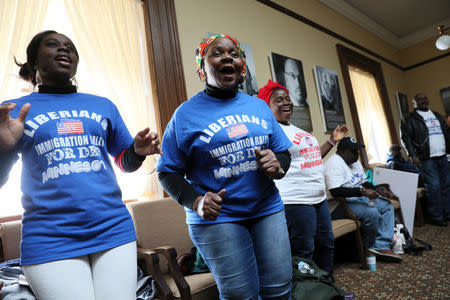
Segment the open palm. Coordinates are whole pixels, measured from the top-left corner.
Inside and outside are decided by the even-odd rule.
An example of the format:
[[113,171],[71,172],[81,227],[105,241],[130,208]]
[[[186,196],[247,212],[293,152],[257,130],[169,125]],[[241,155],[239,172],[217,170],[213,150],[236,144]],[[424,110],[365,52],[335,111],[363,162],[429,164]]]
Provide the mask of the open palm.
[[17,118],[15,119],[11,117],[10,112],[12,110],[17,106],[13,103],[8,103],[0,106],[0,151],[7,151],[11,150],[15,146],[22,136],[24,131],[24,124],[26,116],[30,108],[30,104],[28,103],[24,105],[21,109]]

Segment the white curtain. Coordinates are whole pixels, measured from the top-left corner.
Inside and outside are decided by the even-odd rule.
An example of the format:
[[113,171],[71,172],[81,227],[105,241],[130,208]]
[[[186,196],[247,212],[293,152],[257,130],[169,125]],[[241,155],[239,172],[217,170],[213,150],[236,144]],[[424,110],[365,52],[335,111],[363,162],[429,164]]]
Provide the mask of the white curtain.
[[14,57],[20,62],[26,62],[26,48],[32,37],[41,30],[43,24],[49,1],[47,0],[38,1],[32,0],[1,0],[0,5],[0,102],[4,100],[18,97],[24,95],[31,90],[31,84],[25,82],[18,77],[18,68],[15,64]]
[[[28,94],[32,91],[32,85],[18,77],[19,68],[14,64],[14,56],[21,62],[26,62],[26,48],[32,37],[37,33],[44,30],[55,30],[73,39],[80,54],[80,62],[77,73],[77,78],[80,91],[108,97],[116,104],[129,129],[133,136],[140,130],[148,126],[152,131],[156,131],[156,126],[150,81],[148,55],[142,3],[138,0],[112,0],[94,1],[72,0],[68,1],[56,0],[0,0],[0,102]],[[124,200],[157,197],[162,196],[162,190],[158,183],[154,169],[156,156],[147,158],[142,168],[135,173],[125,174],[116,169]],[[0,190],[0,216],[14,215],[22,212],[20,201],[20,173],[21,165],[19,161],[14,167],[7,182]]]
[[385,114],[375,79],[373,75],[369,73],[361,71],[353,67],[349,67],[349,70],[353,91],[355,98],[359,120],[366,148],[369,164],[382,163],[386,163],[386,155],[392,143],[392,139],[389,132]]
[[[138,0],[97,0],[93,1],[77,0],[64,0],[66,8],[80,54],[80,59],[85,61],[91,77],[77,79],[81,90],[107,97],[116,104],[124,120],[133,136],[140,130],[150,126],[151,131],[156,131],[156,125],[151,86],[145,28],[142,2]],[[162,195],[162,191],[158,183],[154,170],[156,159],[154,155],[147,158],[140,170],[131,174],[116,173],[122,186],[123,199],[148,198]]]
[[[26,95],[33,89],[31,84],[19,78],[18,73],[19,69],[14,62],[14,56],[21,63],[26,62],[26,48],[29,42],[34,35],[41,30],[47,9],[49,0],[34,1],[36,0],[0,0],[0,103],[6,100]],[[21,163],[17,162],[11,172],[8,181],[0,190],[0,216],[7,216],[20,214],[23,210],[21,205],[20,180]]]

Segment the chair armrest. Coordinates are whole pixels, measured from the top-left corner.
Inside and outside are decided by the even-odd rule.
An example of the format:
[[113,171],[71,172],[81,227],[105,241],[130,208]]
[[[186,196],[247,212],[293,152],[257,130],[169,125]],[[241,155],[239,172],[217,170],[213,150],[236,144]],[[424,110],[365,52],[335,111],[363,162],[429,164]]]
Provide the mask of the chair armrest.
[[341,205],[344,211],[346,216],[350,219],[356,221],[358,221],[358,217],[350,210],[346,202],[346,199],[343,197],[334,197],[336,198],[332,198],[336,201]]
[[161,246],[163,247],[158,247],[151,250],[158,254],[162,255],[168,260],[169,271],[175,282],[180,293],[182,299],[192,299],[190,288],[189,284],[187,283],[177,262],[177,253],[174,247],[170,246]]
[[148,249],[138,248],[137,254],[138,262],[141,265],[143,273],[146,275],[151,275],[154,280],[155,280],[155,284],[158,290],[159,296],[162,300],[169,300],[174,299],[171,291],[169,287],[163,277],[160,269],[159,262],[159,258],[157,253],[152,251]]

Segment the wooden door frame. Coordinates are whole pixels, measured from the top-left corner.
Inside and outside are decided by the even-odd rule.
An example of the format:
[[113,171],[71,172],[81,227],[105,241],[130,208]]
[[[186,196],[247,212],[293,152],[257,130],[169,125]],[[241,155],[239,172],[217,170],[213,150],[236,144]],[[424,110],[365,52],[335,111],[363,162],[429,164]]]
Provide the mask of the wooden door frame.
[[[400,144],[400,141],[398,133],[395,129],[397,127],[394,120],[388,94],[383,75],[381,64],[341,44],[336,45],[341,68],[341,70],[345,86],[357,140],[361,143],[365,144],[362,133],[359,116],[357,110],[356,104],[351,82],[348,66],[354,66],[373,75],[376,81],[378,90],[381,98],[382,106],[383,107],[392,141],[394,143]],[[366,151],[362,151],[360,157],[362,165],[367,169],[369,166]]]
[[184,73],[182,62],[178,30],[176,19],[174,0],[143,0],[145,21],[147,34],[147,44],[150,69],[150,74],[157,127],[157,131],[162,139],[163,134],[167,124],[171,118],[174,111],[183,101],[187,100],[187,96]]

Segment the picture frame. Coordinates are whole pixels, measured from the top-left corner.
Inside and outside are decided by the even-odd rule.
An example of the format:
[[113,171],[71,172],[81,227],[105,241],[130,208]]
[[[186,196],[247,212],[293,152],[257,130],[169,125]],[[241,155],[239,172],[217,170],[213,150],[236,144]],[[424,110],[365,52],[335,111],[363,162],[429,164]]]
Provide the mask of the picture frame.
[[272,80],[281,84],[289,91],[290,98],[294,105],[293,113],[289,122],[298,127],[308,132],[313,131],[310,112],[302,64],[300,60],[272,52],[269,54],[269,59],[271,70]]
[[450,87],[448,87],[440,90],[441,99],[442,99],[445,112],[446,112],[446,116],[449,116],[450,114]]
[[408,96],[405,94],[398,92],[396,92],[395,96],[399,113],[401,120],[405,120],[409,114],[409,103]]
[[342,101],[337,72],[314,64],[314,74],[316,85],[318,98],[322,117],[323,125],[326,133],[331,133],[339,125],[345,124],[345,118]]

